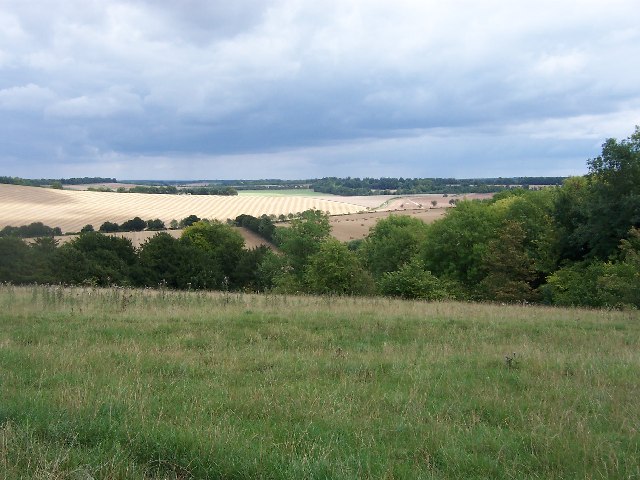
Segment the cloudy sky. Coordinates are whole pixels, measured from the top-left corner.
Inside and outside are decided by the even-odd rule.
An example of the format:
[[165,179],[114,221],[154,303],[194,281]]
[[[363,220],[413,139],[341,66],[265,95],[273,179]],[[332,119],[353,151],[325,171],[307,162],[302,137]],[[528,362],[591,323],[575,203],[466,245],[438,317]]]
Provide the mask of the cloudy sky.
[[30,177],[106,176],[121,179],[182,179],[301,178],[331,176],[471,177],[585,174],[587,159],[598,154],[606,137],[626,138],[640,122],[640,29],[637,0],[543,0],[531,1],[477,0],[145,0],[0,0],[0,175]]

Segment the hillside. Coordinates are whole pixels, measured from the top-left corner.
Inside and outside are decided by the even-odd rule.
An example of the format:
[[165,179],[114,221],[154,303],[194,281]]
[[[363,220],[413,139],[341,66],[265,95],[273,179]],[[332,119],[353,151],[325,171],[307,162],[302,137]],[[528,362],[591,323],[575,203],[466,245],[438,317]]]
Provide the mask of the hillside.
[[0,472],[4,478],[184,478],[497,478],[633,478],[638,470],[640,407],[640,319],[636,311],[625,312],[440,302],[430,303],[371,298],[306,297],[111,289],[0,286]]
[[276,215],[302,212],[309,209],[315,209],[332,214],[342,214],[353,213],[365,210],[363,206],[345,201],[302,196],[280,196],[276,197],[254,196],[211,196],[165,195],[118,193],[60,190],[10,185],[0,185],[0,228],[9,225],[15,226],[38,222],[61,228],[63,232],[77,232],[86,224],[92,224],[97,227],[106,221],[120,223],[136,216],[146,219],[159,218],[167,224],[173,219],[181,219],[193,214],[202,218],[217,219],[223,221],[234,218],[243,213],[256,216],[272,214]]

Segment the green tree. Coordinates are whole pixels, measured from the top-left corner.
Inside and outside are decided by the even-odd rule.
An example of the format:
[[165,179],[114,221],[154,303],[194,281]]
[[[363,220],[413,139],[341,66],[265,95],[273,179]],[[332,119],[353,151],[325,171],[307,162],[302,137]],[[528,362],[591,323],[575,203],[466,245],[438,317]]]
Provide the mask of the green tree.
[[408,216],[391,215],[378,221],[360,247],[359,252],[366,266],[376,278],[380,278],[384,273],[398,270],[402,265],[406,263],[419,252],[420,246],[425,242],[428,226],[421,220]]
[[234,280],[238,288],[243,288],[252,291],[264,291],[266,286],[264,285],[260,270],[260,266],[263,262],[265,257],[269,255],[270,251],[268,247],[263,245],[247,250],[243,250],[240,257],[233,275]]
[[230,281],[232,286],[236,286],[234,275],[238,263],[242,255],[244,240],[240,234],[231,227],[215,220],[196,222],[184,230],[180,239],[181,243],[197,247],[203,254],[201,260],[206,268],[202,278],[206,278],[208,283],[202,286],[208,288],[224,288]]
[[137,216],[132,219],[123,222],[119,229],[122,231],[143,231],[146,227],[146,222]]
[[[501,229],[510,222],[516,222],[522,228],[521,249],[531,261],[535,272],[531,282],[534,287],[544,282],[545,277],[557,268],[560,257],[558,246],[558,236],[554,213],[555,204],[557,193],[556,189],[547,189],[539,191],[516,189],[498,194],[491,203],[491,208],[503,222]],[[502,235],[500,229],[497,234]]]
[[586,177],[570,177],[564,181],[562,187],[557,190],[552,214],[557,232],[556,242],[559,259],[575,261],[585,258],[589,252],[589,246],[584,226],[587,222],[590,201],[589,184]]
[[47,283],[54,283],[58,281],[56,275],[55,256],[59,242],[52,237],[40,237],[30,244],[31,254],[30,269],[33,276],[30,282]]
[[561,258],[572,260],[595,258],[606,260],[615,253],[620,240],[626,238],[631,227],[640,228],[640,127],[636,127],[635,133],[620,142],[614,139],[609,139],[603,144],[601,155],[588,161],[589,173],[585,178],[576,178],[567,180],[559,192],[555,212],[555,217],[558,227]]
[[120,226],[116,223],[106,221],[99,227],[99,231],[104,233],[117,232],[120,230]]
[[599,278],[603,275],[605,267],[605,262],[597,260],[587,260],[567,265],[559,269],[549,276],[547,280],[547,284],[543,287],[543,292],[546,300],[551,303],[564,306],[577,306],[600,307],[604,306],[604,301],[601,294],[599,286]]
[[192,214],[180,220],[179,225],[180,228],[185,228],[190,226],[201,220],[198,216]]
[[281,251],[285,254],[291,269],[291,273],[301,280],[309,257],[319,251],[321,244],[329,237],[331,229],[327,215],[318,210],[309,210],[304,212],[297,218],[291,220],[290,227],[278,229],[276,233],[276,240]]
[[134,247],[129,239],[111,236],[107,236],[97,232],[86,232],[58,248],[55,262],[62,281],[72,283],[80,283],[87,280],[102,286],[107,286],[113,284],[126,285],[132,283],[131,273],[136,263],[137,259]]
[[432,272],[437,278],[445,278],[460,284],[469,292],[474,292],[484,276],[482,265],[483,257],[489,241],[495,236],[501,220],[500,215],[486,203],[475,201],[460,201],[455,209],[451,209],[443,219],[438,220],[429,226],[420,254],[426,269]]
[[22,240],[16,237],[9,236],[7,237],[0,237],[0,282],[27,283],[34,281],[33,270],[33,260],[29,246]]
[[598,258],[606,258],[616,251],[619,241],[624,238],[632,227],[640,228],[640,127],[636,126],[635,133],[620,142],[609,138],[603,145],[601,155],[589,161],[590,200],[584,230],[591,254]]
[[142,244],[138,252],[139,261],[135,276],[137,285],[156,287],[161,284],[171,288],[187,288],[193,276],[193,270],[199,267],[193,263],[199,258],[200,252],[195,248],[190,248],[164,231],[159,233],[148,239]]
[[408,262],[404,264],[396,271],[385,272],[379,282],[381,292],[385,295],[411,299],[436,300],[447,298],[448,295],[446,287],[442,282],[426,269],[424,264],[419,258],[415,257]]
[[619,248],[620,252],[617,259],[613,259],[605,264],[599,283],[602,298],[605,304],[609,306],[631,306],[636,308],[640,308],[640,229],[632,228],[629,233],[627,239],[622,239]]
[[486,299],[504,302],[532,301],[536,298],[532,284],[536,277],[534,262],[527,253],[525,248],[526,232],[522,224],[509,219],[500,229],[497,236],[488,243],[482,258],[482,268],[486,275],[479,284],[478,293]]
[[146,226],[147,230],[154,231],[166,230],[166,227],[163,221],[159,219],[152,219],[154,220],[149,220],[146,222]]
[[371,294],[374,290],[374,283],[367,271],[363,268],[355,254],[348,249],[344,244],[333,238],[329,238],[320,244],[318,251],[309,257],[305,273],[305,282],[311,293],[322,294],[354,295]]

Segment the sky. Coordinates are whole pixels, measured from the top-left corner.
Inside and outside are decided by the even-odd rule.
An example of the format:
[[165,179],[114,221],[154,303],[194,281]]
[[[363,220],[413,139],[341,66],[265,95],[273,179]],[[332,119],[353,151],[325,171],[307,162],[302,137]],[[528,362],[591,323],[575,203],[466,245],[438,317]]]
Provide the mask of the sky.
[[232,179],[346,177],[485,177],[582,175],[587,172],[586,160],[598,155],[606,138],[626,138],[640,122],[640,33],[637,0],[508,0],[221,0],[0,0],[0,175],[40,178],[99,176],[121,179]]

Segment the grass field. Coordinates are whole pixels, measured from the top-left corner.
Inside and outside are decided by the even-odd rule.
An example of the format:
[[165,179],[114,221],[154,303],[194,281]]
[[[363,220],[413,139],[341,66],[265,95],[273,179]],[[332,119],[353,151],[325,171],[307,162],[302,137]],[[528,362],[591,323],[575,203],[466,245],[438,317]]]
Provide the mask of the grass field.
[[335,195],[320,193],[316,192],[311,189],[287,189],[285,190],[239,190],[238,193],[239,196],[266,196],[270,197],[275,196],[275,197],[286,196],[298,196],[321,197],[331,197]]
[[[4,286],[0,288],[0,478],[350,478],[638,478],[640,451],[640,319],[637,312],[570,310],[529,307],[395,301],[384,299],[317,298],[235,294]],[[517,353],[509,364],[504,358]]]

